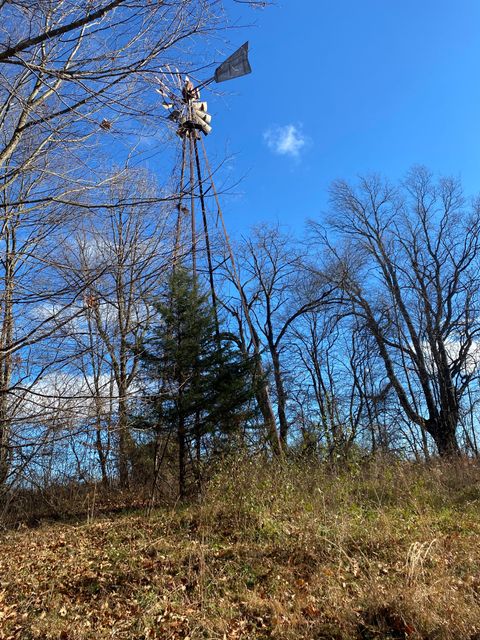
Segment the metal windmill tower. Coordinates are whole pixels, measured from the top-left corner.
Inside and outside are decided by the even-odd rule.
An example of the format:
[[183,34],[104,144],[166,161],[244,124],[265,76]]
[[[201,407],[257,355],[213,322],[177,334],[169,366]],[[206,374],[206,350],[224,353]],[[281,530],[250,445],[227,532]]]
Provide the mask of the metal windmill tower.
[[[189,237],[187,254],[191,257],[193,276],[197,277],[199,251],[205,251],[210,291],[218,329],[217,302],[212,251],[212,224],[209,219],[206,195],[212,193],[216,211],[215,230],[219,225],[230,263],[232,274],[240,295],[242,308],[254,350],[256,375],[262,382],[257,398],[273,449],[280,454],[282,449],[261,359],[261,347],[258,335],[252,323],[248,304],[241,285],[218,194],[203,138],[212,132],[211,117],[207,109],[207,103],[200,98],[200,91],[213,82],[220,83],[249,74],[252,70],[248,58],[249,43],[247,41],[215,70],[214,76],[195,86],[187,76],[183,80],[179,72],[168,69],[168,73],[157,79],[159,86],[156,90],[163,96],[163,106],[169,113],[168,119],[175,125],[177,134],[181,140],[181,164],[173,261],[174,267],[180,259],[182,238]],[[196,204],[200,204],[200,216],[196,211]]]

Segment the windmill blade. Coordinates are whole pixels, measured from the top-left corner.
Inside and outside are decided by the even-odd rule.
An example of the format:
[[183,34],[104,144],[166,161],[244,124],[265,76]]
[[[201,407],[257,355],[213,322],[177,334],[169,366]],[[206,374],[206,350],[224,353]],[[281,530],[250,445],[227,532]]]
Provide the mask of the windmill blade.
[[157,77],[156,80],[160,86],[155,89],[156,92],[160,94],[163,98],[167,99],[169,96],[169,92],[162,81]]
[[170,66],[166,63],[165,68],[166,70],[164,74],[165,77],[168,85],[172,94],[174,94],[174,93],[178,87],[177,86],[176,78],[175,77]]
[[217,83],[226,81],[249,74],[252,70],[248,58],[249,43],[248,41],[230,56],[215,70],[214,78]]
[[155,78],[159,85],[159,86],[160,87],[155,90],[166,99],[173,99],[175,96],[175,94],[162,79],[157,76],[156,78]]
[[177,88],[180,92],[181,92],[183,84],[182,83],[181,74],[178,68],[175,68],[175,77]]
[[170,76],[172,85],[176,87],[177,90],[181,91],[182,86],[180,73],[177,67],[173,71],[169,64],[165,65],[168,72]]
[[181,100],[179,96],[170,87],[168,83],[169,78],[165,72],[164,72],[161,77],[157,77],[155,78],[159,86],[156,88],[156,92],[162,96],[163,100],[162,105],[164,109],[169,110],[176,108],[180,108],[181,104]]

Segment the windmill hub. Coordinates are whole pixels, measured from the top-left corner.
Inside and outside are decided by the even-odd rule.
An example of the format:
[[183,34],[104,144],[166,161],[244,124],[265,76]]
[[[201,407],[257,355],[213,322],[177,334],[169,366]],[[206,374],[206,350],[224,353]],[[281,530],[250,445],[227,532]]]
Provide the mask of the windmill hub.
[[[187,76],[182,84],[178,70],[174,73],[166,66],[174,86],[176,83],[176,92],[163,78],[157,78],[159,86],[156,91],[163,97],[162,106],[169,111],[168,119],[178,125],[177,134],[183,139],[189,138],[193,140],[200,140],[200,132],[207,136],[212,130],[211,123],[212,118],[207,109],[207,103],[200,100],[200,88],[206,86],[214,81],[219,83],[249,74],[251,69],[248,59],[249,42],[246,42],[216,69],[213,77],[196,86]],[[167,80],[167,73],[163,77]]]

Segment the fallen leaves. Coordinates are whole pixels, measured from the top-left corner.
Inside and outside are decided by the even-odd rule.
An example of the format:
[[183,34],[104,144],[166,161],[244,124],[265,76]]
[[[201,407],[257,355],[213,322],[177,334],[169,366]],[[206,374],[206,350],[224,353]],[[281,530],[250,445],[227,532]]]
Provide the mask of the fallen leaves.
[[[331,629],[345,629],[345,637],[354,637],[362,623],[378,634],[383,628],[402,637],[417,637],[423,619],[428,620],[435,598],[452,598],[450,603],[440,601],[435,614],[436,630],[448,623],[462,639],[461,607],[469,606],[470,630],[480,621],[478,606],[480,553],[479,533],[426,535],[422,530],[390,530],[387,536],[368,522],[353,533],[336,517],[318,527],[310,510],[303,530],[288,513],[275,536],[258,535],[254,528],[231,533],[220,523],[205,530],[188,525],[189,519],[200,520],[194,506],[190,512],[162,514],[149,519],[138,516],[124,516],[76,526],[56,524],[37,529],[2,533],[2,558],[0,562],[0,640],[133,640],[184,640],[208,637],[248,640],[274,637],[310,640],[314,637],[336,637]],[[412,567],[417,578],[411,581]],[[448,638],[439,631],[438,639]]]

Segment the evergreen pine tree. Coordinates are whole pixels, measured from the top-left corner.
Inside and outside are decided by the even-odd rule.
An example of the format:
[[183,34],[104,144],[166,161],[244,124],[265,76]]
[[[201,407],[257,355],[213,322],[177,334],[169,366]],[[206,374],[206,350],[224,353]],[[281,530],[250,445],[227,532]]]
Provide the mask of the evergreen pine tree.
[[205,443],[217,448],[226,442],[231,434],[247,419],[253,394],[251,365],[237,349],[232,335],[218,330],[212,306],[208,298],[189,271],[182,267],[177,267],[168,284],[167,303],[157,302],[156,307],[156,319],[151,329],[151,336],[144,346],[142,358],[148,378],[157,383],[155,392],[148,396],[149,415],[147,421],[158,430],[174,431],[177,437],[179,490],[181,498],[186,494],[186,473],[188,458],[195,459],[198,474]]

